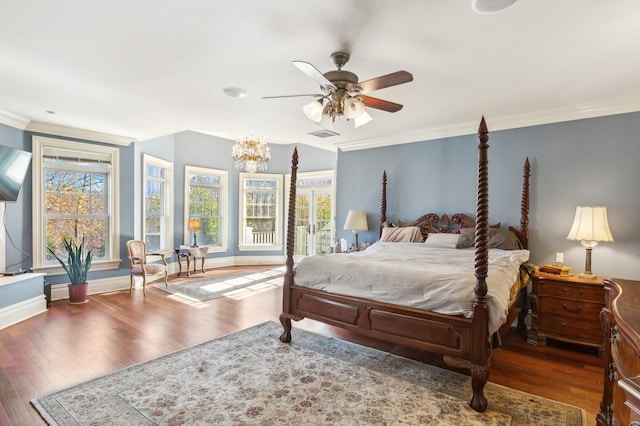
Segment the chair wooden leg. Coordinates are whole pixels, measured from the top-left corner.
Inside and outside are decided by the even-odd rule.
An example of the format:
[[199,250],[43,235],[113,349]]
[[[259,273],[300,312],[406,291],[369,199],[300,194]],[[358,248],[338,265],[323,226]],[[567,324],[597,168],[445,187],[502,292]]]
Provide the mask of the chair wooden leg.
[[132,291],[134,280],[134,276],[132,275],[130,275],[130,294]]
[[164,278],[165,286],[168,287],[168,272],[166,269],[164,273]]

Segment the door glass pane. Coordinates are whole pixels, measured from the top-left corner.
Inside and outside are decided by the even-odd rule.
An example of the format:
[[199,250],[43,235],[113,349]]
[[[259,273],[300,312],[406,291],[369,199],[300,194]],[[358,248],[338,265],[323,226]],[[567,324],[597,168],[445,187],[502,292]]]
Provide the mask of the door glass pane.
[[316,193],[315,198],[315,253],[329,253],[330,249],[333,245],[331,239],[332,232],[331,209],[331,194],[322,192],[324,193]]
[[309,255],[308,242],[309,233],[308,232],[308,228],[310,221],[310,208],[309,204],[311,199],[309,195],[305,193],[296,195],[296,206],[295,229],[295,238],[294,255]]

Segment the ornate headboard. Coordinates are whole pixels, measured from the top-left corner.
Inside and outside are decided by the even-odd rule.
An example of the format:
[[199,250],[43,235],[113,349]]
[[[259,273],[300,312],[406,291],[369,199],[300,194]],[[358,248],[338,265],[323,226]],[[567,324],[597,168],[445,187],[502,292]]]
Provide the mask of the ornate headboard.
[[[429,233],[460,233],[460,229],[465,228],[475,228],[476,224],[476,220],[468,215],[460,213],[453,214],[450,218],[447,214],[439,215],[435,213],[428,213],[411,222],[405,222],[399,221],[397,225],[401,227],[415,226],[420,228],[423,238],[426,239]],[[528,228],[529,198],[529,186],[530,166],[528,158],[524,161],[523,172],[523,182],[521,202],[521,225],[520,230],[510,226],[508,229],[515,233],[524,248],[528,248]],[[384,170],[382,181],[381,213],[380,236],[382,235],[382,228],[387,225],[386,206],[386,198],[387,174]],[[488,226],[491,228],[500,228],[500,223]]]

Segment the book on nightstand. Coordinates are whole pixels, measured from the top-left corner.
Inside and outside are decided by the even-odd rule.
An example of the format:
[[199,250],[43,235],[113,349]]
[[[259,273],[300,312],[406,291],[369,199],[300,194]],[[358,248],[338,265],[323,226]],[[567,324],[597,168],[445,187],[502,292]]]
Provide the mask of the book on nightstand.
[[545,264],[545,265],[540,266],[539,271],[545,273],[559,275],[571,275],[571,267],[564,265]]

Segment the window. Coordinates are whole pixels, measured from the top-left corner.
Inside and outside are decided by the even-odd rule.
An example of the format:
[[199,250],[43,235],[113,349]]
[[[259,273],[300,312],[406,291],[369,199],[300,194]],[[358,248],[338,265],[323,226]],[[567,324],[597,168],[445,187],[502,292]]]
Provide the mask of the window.
[[240,203],[239,250],[282,250],[282,245],[282,207],[282,175],[240,173]]
[[63,239],[72,239],[79,242],[84,239],[86,246],[93,250],[94,256],[92,270],[118,268],[120,261],[119,257],[118,182],[118,148],[33,136],[33,261],[34,269],[51,273],[58,273],[60,268],[58,263],[48,250],[50,248],[64,259],[66,255],[63,244]]
[[[228,174],[226,171],[190,166],[185,166],[185,221],[184,225],[185,233],[185,245],[193,245],[193,233],[195,232],[198,246],[209,246],[208,252],[221,252],[227,250],[227,213],[226,204],[228,188],[227,178]],[[195,220],[198,225],[195,229],[188,227],[191,220]]]
[[173,199],[173,163],[144,154],[143,159],[143,186],[144,190],[143,205],[143,238],[146,243],[148,252],[171,250],[173,246],[173,223],[172,219]]

